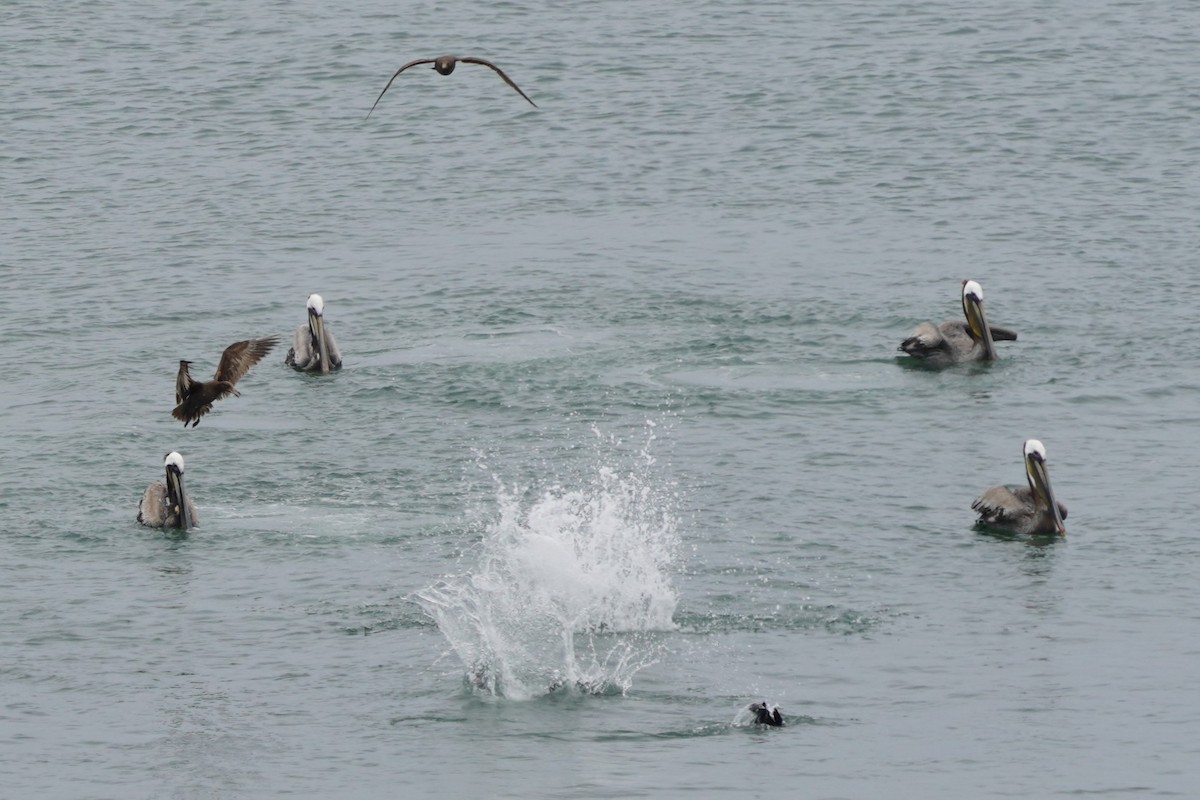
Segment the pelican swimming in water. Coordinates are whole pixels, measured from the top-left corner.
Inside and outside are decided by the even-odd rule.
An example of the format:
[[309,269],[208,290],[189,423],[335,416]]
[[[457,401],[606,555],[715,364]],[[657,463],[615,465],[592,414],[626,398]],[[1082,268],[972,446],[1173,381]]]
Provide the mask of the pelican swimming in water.
[[762,703],[753,703],[749,706],[749,710],[755,715],[754,724],[765,725],[775,727],[782,727],[784,723],[780,710],[777,706],[769,706],[767,702],[763,701]]
[[488,60],[476,57],[460,57],[452,55],[446,55],[435,58],[414,60],[403,65],[395,72],[384,88],[368,113],[368,118],[397,76],[411,67],[424,64],[433,64],[432,68],[442,75],[450,75],[454,70],[457,63],[484,65],[496,72],[505,82],[532,105],[536,108],[537,106],[498,66]]
[[258,339],[243,340],[230,345],[224,350],[213,380],[209,381],[198,381],[191,377],[188,369],[191,361],[180,360],[176,383],[176,405],[171,415],[184,423],[185,427],[190,423],[194,428],[199,422],[201,417],[210,411],[214,402],[229,395],[240,396],[234,385],[241,378],[278,343],[277,335]]
[[325,324],[323,316],[323,300],[319,294],[312,293],[307,300],[308,323],[297,328],[293,335],[293,343],[285,359],[285,364],[304,371],[316,371],[327,373],[342,366],[342,356],[331,331]]
[[943,366],[977,360],[993,360],[997,357],[994,340],[1011,341],[1017,339],[1017,334],[1009,329],[989,326],[984,315],[982,288],[978,282],[965,279],[962,283],[962,304],[966,321],[953,320],[936,325],[930,322],[920,323],[901,344],[899,350],[932,366]]
[[155,481],[148,486],[140,502],[137,519],[140,524],[150,527],[161,528],[176,528],[185,531],[199,524],[196,508],[184,487],[184,459],[178,452],[171,451],[164,457],[165,482]]
[[1055,499],[1046,468],[1046,449],[1038,439],[1029,439],[1024,444],[1023,450],[1028,486],[1000,485],[989,487],[973,503],[971,508],[979,512],[979,524],[1003,529],[1016,534],[1050,534],[1065,535],[1064,521],[1067,516],[1067,508]]

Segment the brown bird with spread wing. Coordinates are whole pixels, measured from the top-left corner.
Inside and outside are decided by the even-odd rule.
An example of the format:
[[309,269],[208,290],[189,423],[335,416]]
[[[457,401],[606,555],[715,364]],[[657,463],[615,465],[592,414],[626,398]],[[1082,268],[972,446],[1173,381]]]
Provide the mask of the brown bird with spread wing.
[[176,383],[176,405],[171,415],[184,423],[186,428],[189,422],[194,428],[202,417],[210,411],[214,402],[229,395],[240,396],[234,385],[241,378],[278,343],[278,335],[263,338],[240,341],[230,345],[224,350],[213,380],[199,381],[192,378],[189,373],[190,361],[180,360]]
[[397,76],[411,67],[424,64],[433,64],[432,68],[442,75],[448,75],[453,72],[457,63],[476,64],[487,66],[494,71],[512,88],[532,105],[536,108],[537,106],[498,66],[488,60],[476,57],[462,57],[451,55],[446,55],[431,59],[420,59],[409,62],[398,69],[381,92],[367,116],[368,118],[372,112]]

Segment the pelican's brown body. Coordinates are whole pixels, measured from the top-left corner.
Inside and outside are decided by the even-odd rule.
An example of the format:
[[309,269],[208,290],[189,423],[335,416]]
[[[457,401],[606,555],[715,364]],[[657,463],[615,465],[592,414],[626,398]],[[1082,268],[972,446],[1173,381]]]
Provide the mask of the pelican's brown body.
[[[1060,532],[1051,507],[1033,492],[1029,486],[1009,485],[997,485],[987,489],[972,503],[972,509],[980,514],[979,522],[983,525],[1006,529],[1011,533],[1055,535]],[[1059,516],[1063,521],[1068,517],[1067,508],[1061,503],[1056,503]]]

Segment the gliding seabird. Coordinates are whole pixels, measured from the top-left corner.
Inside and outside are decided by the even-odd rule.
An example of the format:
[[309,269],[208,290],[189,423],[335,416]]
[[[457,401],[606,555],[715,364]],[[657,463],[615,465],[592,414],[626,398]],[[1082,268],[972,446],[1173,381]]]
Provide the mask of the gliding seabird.
[[285,358],[285,364],[299,370],[327,373],[342,366],[342,356],[331,331],[325,324],[323,314],[323,300],[320,295],[312,293],[307,300],[308,324],[300,326],[294,332],[292,346]]
[[972,508],[980,514],[978,523],[1019,534],[1050,534],[1065,535],[1064,521],[1067,516],[1067,508],[1055,499],[1046,468],[1046,449],[1038,439],[1029,439],[1024,443],[1023,450],[1028,486],[1000,485],[989,487],[973,502]]
[[943,366],[977,360],[994,360],[997,356],[993,340],[1017,340],[1017,334],[1009,329],[989,326],[984,315],[982,290],[980,284],[972,280],[963,280],[962,285],[962,303],[966,322],[955,320],[936,325],[930,322],[920,323],[899,346],[899,350],[932,366]]
[[191,377],[188,368],[192,361],[180,360],[176,383],[176,405],[172,412],[172,416],[184,422],[185,428],[190,422],[194,428],[203,416],[210,411],[214,402],[229,395],[241,396],[233,385],[241,378],[278,343],[278,336],[240,341],[230,345],[224,351],[212,381],[197,381]]
[[139,505],[137,520],[142,525],[158,528],[176,528],[185,531],[199,524],[195,505],[187,494],[184,485],[184,460],[178,452],[172,451],[164,457],[165,482],[155,481],[148,486]]
[[409,62],[398,69],[393,75],[384,88],[368,113],[368,118],[397,76],[410,67],[425,64],[433,64],[432,68],[442,75],[448,75],[453,72],[457,63],[485,65],[494,71],[512,88],[532,105],[536,108],[537,106],[498,66],[488,60],[476,57],[460,57],[452,55],[446,55],[431,59],[420,59]]

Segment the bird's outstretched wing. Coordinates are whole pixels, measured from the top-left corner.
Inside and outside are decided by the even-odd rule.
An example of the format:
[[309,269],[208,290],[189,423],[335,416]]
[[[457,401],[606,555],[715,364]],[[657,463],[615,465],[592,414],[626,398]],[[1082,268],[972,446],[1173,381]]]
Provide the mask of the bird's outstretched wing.
[[233,384],[246,374],[250,368],[265,356],[278,342],[278,335],[263,338],[239,341],[227,347],[224,351],[214,377],[218,381],[223,381]]
[[494,71],[512,88],[517,92],[532,105],[536,108],[538,106],[497,66],[488,60],[476,57],[463,57],[459,59],[462,63],[480,64],[489,67]]
[[176,403],[180,404],[190,391],[193,381],[188,370],[188,366],[190,362],[181,360],[176,381]]
[[389,80],[383,89],[375,102],[367,114],[367,119],[378,104],[384,94],[398,75],[409,68],[414,66],[423,64],[434,63],[436,59],[418,59],[405,64],[398,69]]

